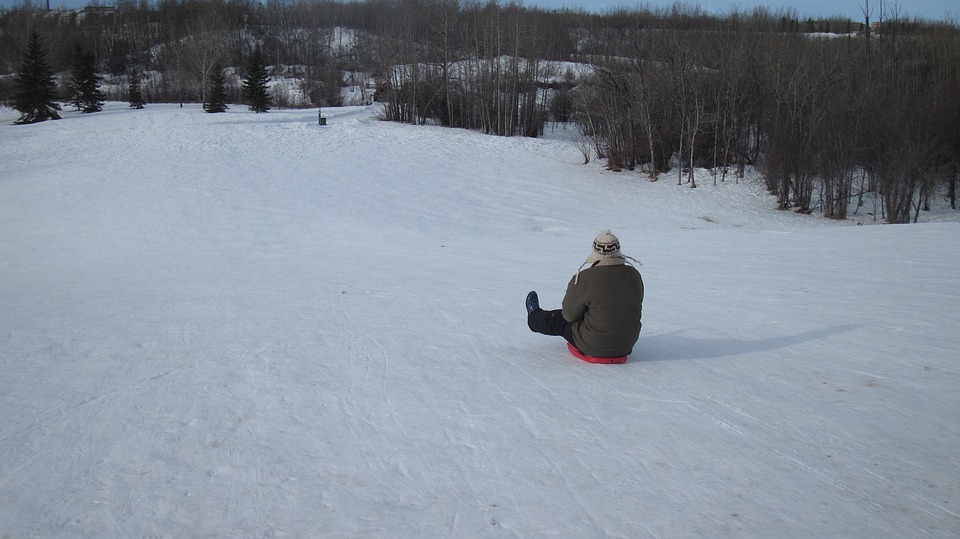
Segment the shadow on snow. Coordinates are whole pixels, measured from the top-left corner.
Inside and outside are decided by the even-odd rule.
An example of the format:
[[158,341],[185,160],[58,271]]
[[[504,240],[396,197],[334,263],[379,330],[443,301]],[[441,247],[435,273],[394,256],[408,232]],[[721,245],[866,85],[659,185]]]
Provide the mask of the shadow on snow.
[[686,337],[682,335],[686,330],[679,330],[667,333],[647,336],[641,336],[630,359],[630,362],[642,362],[672,360],[707,359],[742,355],[792,347],[805,342],[826,338],[855,329],[858,325],[840,325],[812,330],[793,335],[765,337],[751,340],[721,337],[707,338]]

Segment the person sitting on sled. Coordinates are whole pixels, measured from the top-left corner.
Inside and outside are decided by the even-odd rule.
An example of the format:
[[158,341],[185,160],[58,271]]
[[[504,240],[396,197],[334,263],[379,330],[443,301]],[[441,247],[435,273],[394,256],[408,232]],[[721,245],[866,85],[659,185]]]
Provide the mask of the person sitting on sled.
[[[568,283],[561,310],[544,310],[540,308],[537,293],[532,290],[527,296],[528,326],[532,331],[546,335],[563,337],[584,355],[600,358],[610,358],[629,355],[638,339],[641,329],[641,320],[644,285],[639,271],[627,262],[628,259],[640,264],[638,260],[621,254],[619,240],[609,229],[596,236],[591,253]],[[589,263],[589,268],[583,269]]]

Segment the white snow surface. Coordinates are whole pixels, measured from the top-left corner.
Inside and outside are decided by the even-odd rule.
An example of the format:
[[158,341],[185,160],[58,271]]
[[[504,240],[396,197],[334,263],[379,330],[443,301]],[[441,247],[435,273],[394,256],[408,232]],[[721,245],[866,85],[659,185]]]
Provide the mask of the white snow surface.
[[[111,102],[101,114],[64,113],[62,121],[14,127],[15,112],[0,113],[0,537],[658,538],[739,537],[951,538],[960,535],[960,308],[960,223],[940,221],[900,226],[860,226],[773,210],[773,199],[753,180],[679,187],[673,175],[652,183],[638,173],[614,173],[590,163],[558,131],[540,139],[494,137],[461,130],[377,121],[378,107],[323,109],[330,125],[319,127],[315,111],[203,113],[199,106],[151,105],[139,112]],[[586,257],[595,234],[608,227],[620,237],[624,252],[641,260],[646,289],[643,332],[631,358],[623,365],[589,365],[568,355],[562,340],[531,333],[525,325],[524,295],[535,288],[545,308],[558,307],[567,281]],[[929,220],[956,220],[948,210]]]

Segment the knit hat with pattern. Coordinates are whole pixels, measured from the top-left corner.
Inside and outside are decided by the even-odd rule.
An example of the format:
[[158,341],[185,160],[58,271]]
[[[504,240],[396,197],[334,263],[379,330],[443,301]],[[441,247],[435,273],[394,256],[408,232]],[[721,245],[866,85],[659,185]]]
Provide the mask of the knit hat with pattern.
[[620,243],[617,237],[608,229],[597,235],[593,243],[591,252],[585,261],[578,270],[574,283],[578,285],[579,274],[583,267],[588,264],[594,265],[602,263],[605,264],[623,264],[628,259],[642,265],[639,260],[622,254],[620,248]]
[[623,258],[620,251],[620,243],[617,237],[608,229],[600,233],[593,242],[592,250],[585,263],[591,263],[598,262],[604,259],[611,258]]

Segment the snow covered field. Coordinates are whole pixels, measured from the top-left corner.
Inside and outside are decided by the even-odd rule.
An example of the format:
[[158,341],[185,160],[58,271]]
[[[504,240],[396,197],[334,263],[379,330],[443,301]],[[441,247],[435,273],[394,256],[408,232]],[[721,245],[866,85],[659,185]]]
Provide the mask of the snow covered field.
[[[0,113],[0,537],[642,538],[737,537],[953,538],[960,535],[960,223],[938,222],[904,226],[861,226],[773,211],[773,200],[754,182],[678,188],[674,175],[654,184],[633,173],[608,173],[554,133],[544,139],[499,138],[458,130],[377,122],[374,108],[324,109],[330,125],[318,127],[315,110],[203,114],[198,106],[151,105],[139,112],[111,102],[104,112],[30,126],[13,126],[14,111]],[[625,253],[644,261],[644,331],[630,361],[618,366],[585,364],[568,356],[562,340],[528,332],[523,297],[536,288],[545,308],[559,306],[565,286],[604,227],[619,235]],[[957,220],[950,211],[924,216],[927,220]]]

